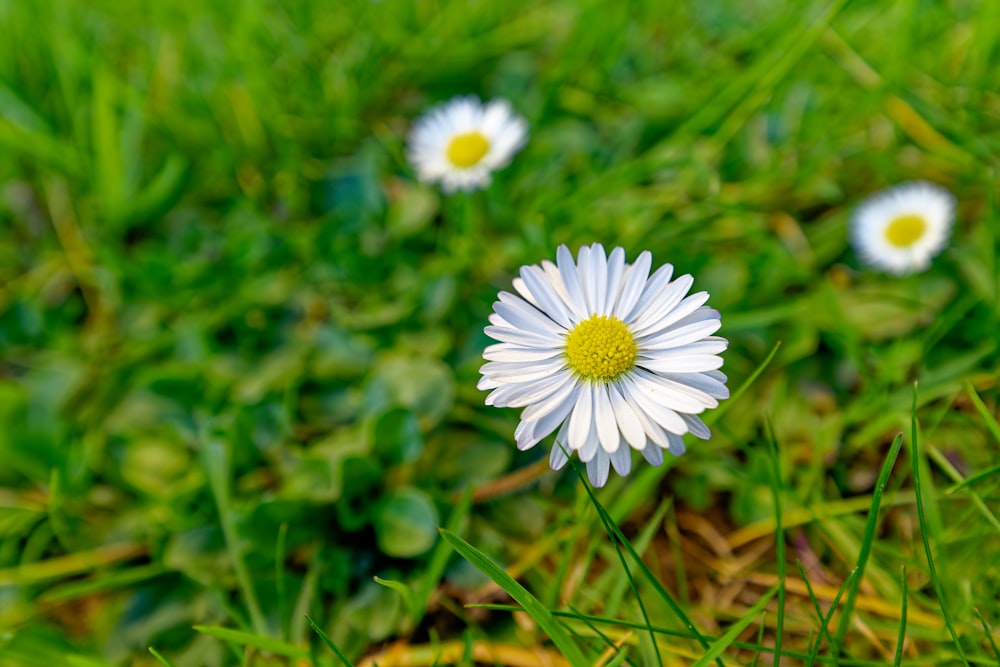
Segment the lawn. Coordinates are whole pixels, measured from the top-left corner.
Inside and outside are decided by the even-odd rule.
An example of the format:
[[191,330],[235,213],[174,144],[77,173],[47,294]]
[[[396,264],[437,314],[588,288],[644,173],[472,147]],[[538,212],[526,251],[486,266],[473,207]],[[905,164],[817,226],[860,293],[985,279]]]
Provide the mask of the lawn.
[[[0,0],[0,664],[4,667],[446,665],[1000,665],[1000,251],[997,174],[1000,163],[1000,5],[990,0],[636,1],[347,0],[336,2]],[[582,464],[549,470],[552,435],[523,453],[514,445],[520,410],[488,406],[478,384],[493,304],[522,270],[594,242],[690,275],[721,316],[730,397],[701,415],[713,434],[655,468],[636,454],[630,474],[593,490]],[[431,108],[463,95],[506,100],[528,126],[527,142],[485,189],[452,193],[420,179],[407,151],[410,129]],[[878,270],[850,242],[853,216],[867,196],[912,180],[938,184],[956,198],[950,239],[926,270],[898,276]]]

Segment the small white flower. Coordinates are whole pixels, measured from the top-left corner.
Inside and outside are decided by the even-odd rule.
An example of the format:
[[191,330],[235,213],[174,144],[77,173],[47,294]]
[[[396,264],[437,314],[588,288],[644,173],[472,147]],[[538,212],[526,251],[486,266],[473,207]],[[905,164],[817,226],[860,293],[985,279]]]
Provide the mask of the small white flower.
[[663,449],[677,456],[686,450],[681,436],[687,433],[706,440],[711,432],[697,415],[729,395],[719,354],[729,346],[726,339],[711,335],[721,327],[720,313],[704,305],[709,296],[705,291],[686,296],[694,280],[688,274],[671,281],[673,267],[667,263],[650,276],[652,255],[644,250],[632,265],[626,264],[624,250],[618,246],[608,256],[600,243],[580,249],[576,264],[566,245],[558,248],[557,261],[522,267],[513,285],[521,297],[501,291],[484,333],[501,342],[485,349],[479,389],[492,391],[486,399],[488,406],[525,408],[514,435],[518,448],[525,451],[559,428],[550,457],[551,468],[559,470],[567,463],[567,453],[577,452],[594,486],[604,486],[611,466],[623,477],[631,470],[631,449],[637,449],[653,466],[663,463]]
[[491,181],[491,173],[506,166],[527,141],[527,122],[515,113],[506,100],[495,100],[484,104],[473,95],[455,98],[431,110],[415,122],[410,134],[408,152],[409,160],[415,167],[419,179],[426,182],[439,182],[446,193],[461,190],[469,191],[488,186]]
[[954,216],[955,199],[947,190],[928,182],[919,181],[907,183],[879,192],[863,201],[857,208],[851,220],[851,239],[857,253],[869,265],[897,275],[926,270],[930,265],[932,258],[940,252],[948,241]]

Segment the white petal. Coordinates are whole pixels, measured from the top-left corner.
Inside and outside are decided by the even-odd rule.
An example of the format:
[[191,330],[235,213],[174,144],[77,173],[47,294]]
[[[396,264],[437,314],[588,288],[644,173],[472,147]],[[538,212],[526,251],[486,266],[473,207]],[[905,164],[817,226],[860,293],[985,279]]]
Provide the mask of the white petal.
[[582,462],[589,462],[596,454],[605,455],[605,454],[599,443],[599,438],[596,433],[594,423],[591,423],[591,427],[585,443],[578,452],[578,456]]
[[655,331],[655,327],[681,302],[693,283],[693,278],[689,275],[683,275],[668,285],[661,294],[657,295],[642,312],[637,315],[631,325],[634,332],[641,333],[647,331]]
[[638,390],[651,400],[658,404],[669,408],[677,412],[698,413],[703,412],[706,407],[713,407],[717,406],[717,400],[687,385],[667,380],[655,374],[642,371],[638,371],[632,377]]
[[592,386],[588,384],[582,384],[569,421],[569,428],[568,435],[570,447],[575,450],[581,449],[585,444],[592,426],[593,418],[593,409]]
[[665,331],[647,340],[643,340],[638,344],[642,350],[651,350],[677,348],[702,339],[718,330],[721,326],[721,320],[715,319],[709,319]]
[[512,281],[512,284],[515,290],[527,301],[533,306],[542,310],[538,302],[531,293],[523,279],[519,277],[515,277]]
[[664,373],[697,373],[717,369],[723,365],[723,358],[712,355],[695,355],[679,354],[675,356],[660,356],[656,359],[641,362],[643,368]]
[[660,466],[663,462],[663,452],[662,448],[652,443],[648,443],[642,450],[640,450],[644,458],[651,464],[656,467]]
[[682,437],[676,433],[667,432],[666,434],[670,444],[668,451],[675,456],[681,456],[686,450],[686,448]]
[[610,455],[610,461],[616,472],[622,476],[627,476],[631,468],[631,449],[627,447],[621,447]]
[[637,302],[648,277],[652,259],[650,251],[642,251],[635,262],[627,271],[617,303],[614,308],[613,314],[623,321]]
[[633,448],[642,450],[646,443],[646,435],[642,425],[635,412],[621,394],[618,386],[609,386],[609,392],[610,400],[618,427],[625,439]]
[[556,443],[553,446],[550,452],[549,464],[551,469],[556,470],[562,469],[568,461],[568,458],[565,450],[568,449],[568,446],[561,444],[557,437]]
[[498,407],[523,407],[545,399],[560,389],[563,378],[558,374],[545,379],[526,383],[506,384],[495,389],[486,399],[486,404]]
[[485,347],[483,357],[489,361],[504,362],[516,362],[539,361],[559,357],[562,353],[561,349],[553,349],[525,348],[506,343],[499,343]]
[[590,274],[584,277],[589,283],[592,300],[593,312],[600,315],[606,315],[604,308],[608,287],[607,283],[608,273],[607,259],[604,248],[600,243],[595,243],[591,246],[590,261]]
[[[689,343],[683,344],[684,351],[693,354],[718,354],[728,349],[728,340],[715,336],[708,336],[703,339]],[[638,343],[640,354],[652,358],[659,356],[659,350],[669,349],[675,345],[670,341],[666,342],[667,347],[659,348],[651,343],[652,340],[662,340],[661,335],[644,342]],[[672,334],[662,334],[668,337]]]
[[587,463],[587,470],[588,476],[592,485],[597,488],[601,488],[606,484],[609,473],[609,465],[610,461],[608,455],[600,452],[596,456]]
[[559,337],[547,335],[542,335],[519,329],[497,326],[488,326],[483,329],[486,335],[496,340],[527,347],[547,348],[562,348],[565,344],[565,340]]
[[516,439],[519,449],[527,449],[543,439],[558,427],[565,423],[570,412],[575,403],[575,394],[571,393],[560,402],[551,410],[541,415],[535,420],[529,422],[530,428],[522,432],[521,437]]
[[523,299],[507,292],[500,292],[498,296],[499,301],[494,304],[494,310],[514,327],[520,329],[526,329],[534,333],[542,335],[557,335],[564,333],[565,329],[561,327],[539,310]]
[[681,416],[687,424],[689,428],[689,432],[696,437],[705,440],[709,439],[712,436],[710,430],[700,418],[694,415],[686,414],[681,414]]
[[538,362],[490,362],[481,368],[480,372],[492,379],[514,384],[531,382],[548,378],[554,375],[560,375],[566,377],[573,377],[570,373],[566,371],[566,365],[564,360],[558,357],[554,359]]
[[615,452],[620,447],[620,435],[606,386],[598,385],[593,388],[595,402],[594,417],[601,446],[609,453]]
[[680,434],[686,433],[688,427],[676,412],[655,400],[637,386],[633,377],[621,383],[624,397],[632,403],[634,407],[645,412],[645,414],[668,431]]
[[632,324],[638,316],[642,314],[652,302],[660,297],[663,290],[670,280],[673,272],[673,266],[670,264],[664,264],[652,275],[646,283],[638,300],[632,309],[623,320],[627,324]]
[[635,326],[636,335],[642,336],[668,329],[673,324],[682,320],[702,306],[709,297],[708,292],[700,292],[686,297],[664,314],[660,314],[655,320],[651,318],[647,324],[638,321]]
[[607,290],[605,299],[602,305],[602,314],[609,315],[613,314],[615,305],[621,290],[621,280],[625,265],[625,254],[624,249],[619,246],[613,249],[608,258],[607,271]]
[[590,246],[583,246],[578,250],[577,265],[577,270],[584,299],[584,304],[585,318],[588,318],[597,311],[594,305],[594,296],[595,288],[593,284],[595,281],[594,274],[595,272],[591,262],[591,250]]
[[540,419],[545,415],[555,410],[565,402],[575,398],[580,386],[575,377],[567,373],[565,376],[565,383],[560,386],[551,396],[543,401],[536,402],[526,407],[521,416],[521,420],[532,421],[536,421]]
[[727,375],[721,371],[717,370],[713,370],[702,373],[705,375],[722,383],[727,383],[728,379]]
[[576,266],[573,261],[571,253],[565,245],[560,245],[557,251],[557,260],[559,272],[568,295],[567,303],[577,317],[581,320],[589,318],[589,313]]
[[691,386],[717,399],[725,399],[730,397],[730,393],[728,387],[722,382],[710,376],[706,373],[689,373],[676,375],[666,374],[661,374],[661,377],[683,384]]
[[524,266],[521,271],[521,276],[531,293],[539,303],[541,311],[561,326],[567,329],[572,326],[566,309],[559,295],[549,282],[543,271],[536,266]]

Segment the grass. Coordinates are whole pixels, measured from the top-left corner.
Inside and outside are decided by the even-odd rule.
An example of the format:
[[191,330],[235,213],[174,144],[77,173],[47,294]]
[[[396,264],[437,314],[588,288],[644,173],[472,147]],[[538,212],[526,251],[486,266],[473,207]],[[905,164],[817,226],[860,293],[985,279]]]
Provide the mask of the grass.
[[[0,64],[0,665],[250,665],[537,664],[539,655],[576,664],[996,665],[1000,619],[997,528],[1000,287],[996,175],[1000,14],[992,3],[953,0],[675,3],[531,0],[512,7],[467,1],[122,3],[1,1]],[[731,398],[706,416],[714,435],[656,469],[644,463],[590,496],[576,475],[546,471],[547,442],[524,454],[512,447],[517,412],[487,408],[476,386],[490,304],[521,267],[594,240],[675,264],[722,314]],[[405,158],[406,133],[418,114],[455,94],[506,98],[530,121],[531,141],[486,191],[450,197],[417,182]],[[879,188],[913,179],[932,180],[954,192],[959,210],[950,245],[926,273],[896,279],[863,268],[847,242],[847,223],[856,202]]]

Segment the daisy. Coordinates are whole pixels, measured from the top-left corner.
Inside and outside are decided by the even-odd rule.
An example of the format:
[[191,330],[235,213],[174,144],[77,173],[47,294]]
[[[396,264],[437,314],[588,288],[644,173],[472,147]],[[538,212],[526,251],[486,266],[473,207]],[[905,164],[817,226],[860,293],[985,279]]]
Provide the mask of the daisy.
[[852,244],[865,263],[890,273],[899,275],[926,270],[929,266],[932,258],[942,250],[948,240],[954,216],[955,199],[947,190],[927,182],[918,181],[906,183],[880,192],[863,201],[857,208],[851,220]]
[[527,122],[515,113],[506,100],[496,100],[483,104],[476,96],[455,97],[454,99],[433,109],[416,121],[410,133],[408,152],[409,160],[415,167],[419,179],[426,182],[440,182],[444,191],[449,193],[459,190],[469,191],[488,186],[491,181],[491,173],[506,166],[516,152],[522,148],[527,138]]
[[523,267],[513,285],[520,296],[501,291],[484,333],[501,342],[486,348],[478,388],[492,391],[485,400],[489,406],[525,408],[514,436],[519,449],[526,451],[558,428],[549,465],[557,471],[567,463],[567,453],[577,452],[594,487],[604,486],[611,466],[623,477],[631,470],[631,449],[638,450],[653,466],[662,464],[664,450],[676,456],[686,451],[681,435],[688,433],[707,440],[711,432],[697,415],[729,395],[719,355],[729,344],[724,338],[711,335],[721,327],[720,313],[705,306],[708,293],[687,294],[694,280],[687,274],[672,280],[673,267],[667,263],[650,276],[652,255],[644,250],[632,265],[626,264],[624,250],[618,246],[608,256],[600,244],[580,248],[576,263],[566,246],[558,247],[557,262]]

